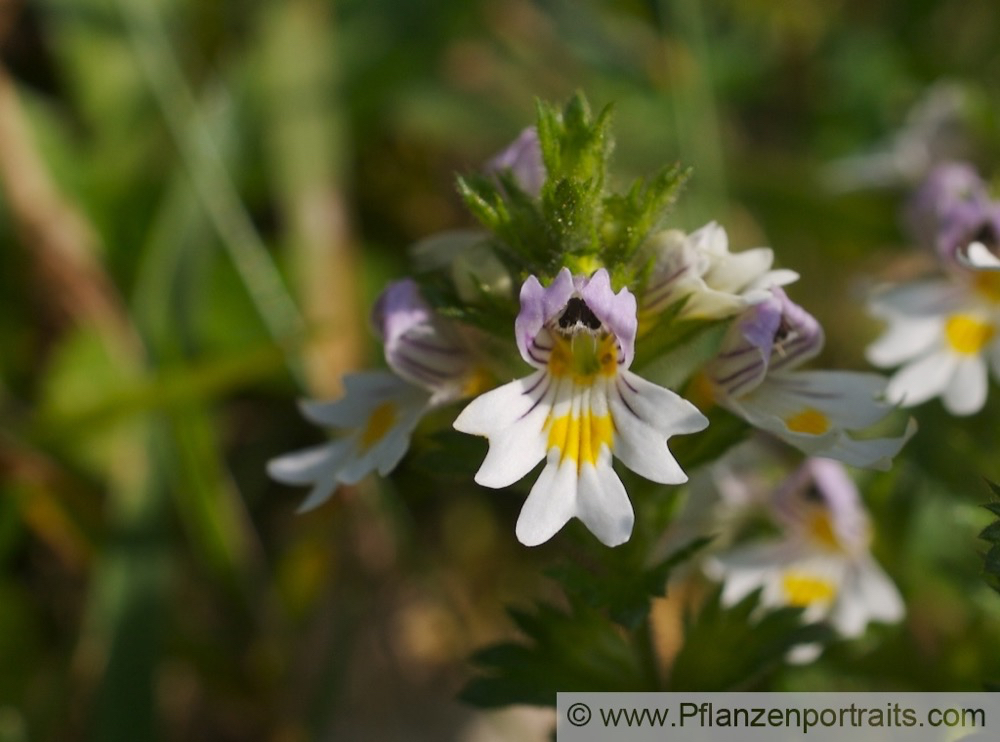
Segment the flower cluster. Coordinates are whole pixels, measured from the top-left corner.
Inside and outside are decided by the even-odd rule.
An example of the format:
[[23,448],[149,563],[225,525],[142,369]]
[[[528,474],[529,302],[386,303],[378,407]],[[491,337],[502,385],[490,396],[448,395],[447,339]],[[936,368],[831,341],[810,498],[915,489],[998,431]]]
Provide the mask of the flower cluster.
[[[885,468],[913,431],[891,438],[859,438],[854,434],[884,419],[893,408],[880,399],[886,382],[873,374],[802,370],[798,367],[821,350],[823,334],[816,320],[788,299],[783,289],[799,277],[792,271],[773,268],[774,252],[762,247],[732,254],[724,228],[713,222],[689,234],[663,227],[664,216],[684,176],[673,167],[622,195],[604,193],[604,167],[610,147],[605,114],[594,120],[578,98],[562,113],[542,107],[538,123],[487,164],[483,173],[460,180],[460,192],[488,231],[455,233],[422,243],[415,249],[424,273],[390,285],[376,303],[372,322],[383,343],[387,370],[348,376],[343,400],[302,404],[309,420],[341,431],[333,442],[272,460],[268,471],[281,482],[313,485],[301,509],[317,506],[340,485],[357,483],[368,472],[388,473],[400,462],[420,421],[434,408],[456,409],[454,429],[488,439],[489,448],[474,481],[491,489],[513,486],[544,462],[528,493],[514,530],[524,545],[543,544],[576,517],[604,544],[615,546],[630,539],[636,517],[614,460],[652,484],[677,485],[689,479],[669,439],[705,431],[720,407],[809,454],[835,458],[860,467]],[[657,348],[672,348],[691,335],[716,339],[686,361],[684,379],[667,381],[656,374]],[[680,396],[686,389],[702,408]],[[472,398],[459,412],[452,403]],[[639,364],[641,346],[650,349]]]
[[914,406],[940,396],[946,409],[954,415],[971,415],[982,409],[988,395],[988,367],[999,380],[1000,376],[1000,203],[991,199],[986,185],[972,167],[963,163],[945,163],[935,168],[915,195],[908,211],[908,223],[917,238],[936,253],[941,266],[940,275],[882,289],[872,299],[870,311],[889,325],[883,335],[866,350],[871,363],[883,367],[900,366],[886,388],[886,398],[903,406]]

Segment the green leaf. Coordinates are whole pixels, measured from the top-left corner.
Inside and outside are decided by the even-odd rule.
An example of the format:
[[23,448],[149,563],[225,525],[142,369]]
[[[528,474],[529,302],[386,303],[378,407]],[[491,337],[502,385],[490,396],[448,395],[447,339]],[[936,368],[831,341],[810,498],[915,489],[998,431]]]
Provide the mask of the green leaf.
[[629,630],[635,630],[649,613],[651,598],[666,595],[666,584],[673,568],[687,560],[710,542],[711,538],[703,537],[692,541],[663,560],[645,569],[636,569],[629,563],[608,560],[600,570],[592,570],[578,564],[563,564],[549,569],[546,573],[561,583],[569,595],[596,610],[606,610],[612,620]]
[[784,664],[786,653],[798,645],[829,641],[834,635],[829,628],[820,624],[801,624],[801,608],[780,608],[760,615],[760,590],[753,592],[734,606],[727,608],[721,604],[721,589],[715,591],[707,600],[696,617],[689,617],[686,623],[684,643],[674,662],[669,683],[671,691],[716,691],[745,690],[751,688]]
[[[985,579],[995,591],[1000,592],[1000,501],[983,504],[983,507],[999,518],[987,526],[980,532],[979,537],[993,545],[983,556]],[[990,480],[986,480],[988,485],[995,496],[1000,497],[1000,487]]]
[[627,691],[654,690],[638,652],[616,625],[599,613],[583,605],[576,604],[568,611],[544,603],[536,606],[533,611],[511,610],[510,615],[526,637],[526,643],[503,642],[485,648],[474,655],[470,661],[483,672],[465,686],[459,697],[465,702],[479,707],[490,708],[519,703],[554,706],[558,691]]

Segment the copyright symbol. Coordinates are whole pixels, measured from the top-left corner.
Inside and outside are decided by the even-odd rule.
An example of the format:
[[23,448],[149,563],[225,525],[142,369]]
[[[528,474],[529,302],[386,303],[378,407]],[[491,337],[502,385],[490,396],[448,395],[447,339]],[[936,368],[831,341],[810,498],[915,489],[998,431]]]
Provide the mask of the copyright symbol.
[[591,710],[585,703],[575,703],[569,707],[566,713],[567,718],[570,724],[577,727],[584,726],[591,720]]

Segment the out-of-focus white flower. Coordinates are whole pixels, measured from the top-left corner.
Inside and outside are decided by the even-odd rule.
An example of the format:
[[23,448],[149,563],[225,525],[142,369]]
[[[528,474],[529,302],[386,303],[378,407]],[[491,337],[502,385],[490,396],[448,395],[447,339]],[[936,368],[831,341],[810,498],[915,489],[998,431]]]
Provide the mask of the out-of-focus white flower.
[[675,484],[688,479],[667,448],[668,437],[705,429],[708,420],[692,405],[669,390],[650,383],[630,372],[637,326],[635,297],[625,288],[614,294],[607,271],[601,268],[592,277],[574,276],[565,267],[546,288],[533,275],[524,282],[520,293],[521,309],[515,324],[517,344],[523,359],[538,370],[529,376],[488,392],[471,402],[453,423],[456,430],[489,438],[490,448],[475,481],[493,489],[508,486],[522,478],[543,458],[547,461],[522,510],[515,529],[520,542],[530,546],[547,541],[575,516],[604,543],[612,547],[629,539],[635,517],[625,489],[611,465],[613,454],[635,472],[655,482]]
[[341,399],[331,402],[303,401],[300,406],[304,415],[315,424],[340,430],[341,434],[332,442],[279,457],[268,462],[268,473],[274,480],[293,485],[312,484],[312,490],[299,508],[300,512],[314,508],[329,498],[340,484],[354,484],[374,470],[384,476],[394,469],[407,451],[413,430],[428,410],[478,392],[479,372],[473,357],[446,320],[436,315],[421,297],[415,283],[408,279],[390,284],[379,298],[373,311],[373,325],[383,341],[386,360],[392,372],[378,371],[350,375],[344,378],[345,394]]
[[884,292],[873,300],[870,312],[888,322],[887,332],[867,349],[866,356],[873,364],[885,367],[902,366],[889,381],[885,396],[892,402],[905,406],[914,406],[939,396],[947,410],[955,415],[971,415],[982,409],[988,394],[988,366],[992,367],[995,376],[1000,379],[1000,303],[993,294],[996,274],[985,272],[973,276],[966,282],[945,279],[933,280],[899,286]]
[[292,485],[312,485],[312,489],[298,510],[303,513],[325,502],[340,484],[355,484],[368,474],[375,471],[384,476],[394,469],[406,452],[412,432],[429,407],[430,397],[428,393],[390,373],[376,371],[345,376],[345,396],[338,401],[323,403],[305,400],[300,405],[303,415],[317,425],[341,430],[342,434],[333,441],[272,459],[267,466],[269,475],[275,480]]
[[639,311],[641,319],[651,318],[679,300],[686,299],[680,315],[695,318],[723,318],[737,314],[747,307],[767,298],[771,287],[787,285],[797,280],[799,274],[789,270],[772,270],[774,251],[763,246],[731,254],[725,229],[713,221],[688,235],[678,230],[668,230],[657,233],[649,238],[643,254],[653,256],[653,268],[641,295]]
[[911,199],[907,212],[909,226],[918,242],[934,248],[946,269],[961,272],[1000,269],[1000,203],[991,200],[987,185],[971,165],[963,162],[945,162],[935,167]]
[[968,93],[960,86],[948,80],[933,84],[908,112],[904,125],[884,146],[865,153],[845,157],[828,165],[823,173],[823,180],[830,189],[836,191],[849,191],[866,188],[890,187],[915,183],[925,176],[935,164],[966,156],[970,148],[967,123]]
[[[780,538],[737,548],[708,559],[705,568],[711,578],[723,581],[722,603],[732,606],[755,590],[761,589],[761,605],[766,608],[798,606],[803,608],[803,621],[827,620],[840,635],[851,638],[860,636],[871,621],[894,623],[902,620],[905,610],[899,591],[870,554],[871,530],[855,486],[841,464],[827,459],[808,459],[774,495],[774,512],[784,532]],[[811,645],[792,650],[791,661],[810,661],[821,652],[820,646]]]
[[888,469],[892,459],[916,430],[913,421],[901,437],[859,439],[850,434],[873,426],[889,414],[894,407],[881,400],[887,380],[876,374],[841,371],[804,371],[797,368],[821,350],[824,338],[819,323],[802,308],[791,302],[781,289],[775,288],[768,299],[747,309],[728,331],[717,355],[706,367],[705,372],[715,399],[725,407],[757,427],[773,434],[809,455],[833,458],[861,468]]

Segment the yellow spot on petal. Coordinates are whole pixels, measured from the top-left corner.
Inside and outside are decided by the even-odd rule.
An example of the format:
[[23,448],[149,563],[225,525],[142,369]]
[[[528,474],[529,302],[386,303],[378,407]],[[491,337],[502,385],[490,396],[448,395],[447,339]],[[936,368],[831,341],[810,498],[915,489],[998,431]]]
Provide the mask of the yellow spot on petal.
[[826,547],[833,549],[840,549],[840,544],[833,527],[832,521],[828,513],[821,511],[812,516],[809,522],[809,534],[814,541]]
[[557,448],[560,452],[562,460],[571,459],[579,466],[585,462],[595,466],[603,444],[612,451],[614,426],[610,415],[592,415],[588,410],[583,416],[564,415],[554,419],[549,423],[548,449]]
[[984,346],[988,344],[995,334],[994,326],[968,314],[957,314],[948,318],[945,328],[945,334],[949,346],[958,353],[972,355],[978,354]]
[[818,602],[829,602],[836,596],[836,586],[830,580],[798,572],[788,572],[782,578],[782,586],[787,602],[793,606],[805,607]]
[[996,271],[981,271],[976,273],[973,285],[974,289],[983,297],[993,303],[1000,304],[1000,272]]
[[477,366],[466,375],[463,383],[461,393],[463,397],[471,397],[480,395],[494,386],[494,379],[490,373],[482,366]]
[[785,419],[785,422],[790,431],[800,433],[804,433],[812,435],[821,435],[827,432],[831,427],[829,418],[823,413],[813,408],[807,408]]
[[363,451],[369,449],[383,438],[394,425],[399,415],[395,404],[391,402],[384,402],[376,407],[371,414],[360,437],[360,445]]
[[716,403],[716,388],[707,374],[702,371],[698,371],[692,378],[684,392],[684,397],[698,408],[700,411],[705,412],[713,408]]

